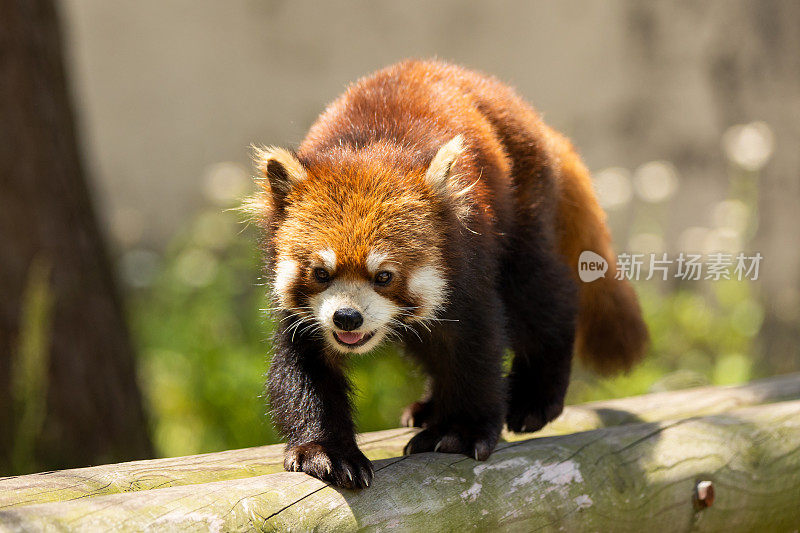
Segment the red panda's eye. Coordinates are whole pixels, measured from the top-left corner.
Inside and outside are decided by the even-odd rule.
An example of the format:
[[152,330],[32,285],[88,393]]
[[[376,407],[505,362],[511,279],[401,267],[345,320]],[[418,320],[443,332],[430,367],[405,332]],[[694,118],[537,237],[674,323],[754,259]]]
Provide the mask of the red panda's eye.
[[385,271],[381,271],[376,274],[375,279],[375,283],[379,285],[387,285],[391,281],[393,276],[391,272]]
[[323,283],[330,281],[330,275],[328,271],[323,268],[315,268],[313,271],[314,276],[317,281]]

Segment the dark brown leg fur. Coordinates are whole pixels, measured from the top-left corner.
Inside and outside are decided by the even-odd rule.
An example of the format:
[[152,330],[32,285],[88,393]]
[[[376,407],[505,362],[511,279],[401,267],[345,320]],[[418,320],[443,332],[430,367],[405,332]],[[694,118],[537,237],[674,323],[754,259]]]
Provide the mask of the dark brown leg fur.
[[549,251],[546,243],[519,239],[515,253],[509,257],[503,276],[503,295],[508,315],[508,329],[512,347],[515,354],[508,379],[509,405],[506,420],[509,429],[516,432],[537,431],[562,412],[571,369],[577,307],[577,290],[568,270],[554,253]]
[[[495,448],[503,423],[506,407],[505,383],[502,377],[502,357],[505,341],[503,334],[504,314],[501,303],[492,286],[485,286],[481,289],[471,292],[459,292],[451,303],[450,315],[458,322],[448,322],[436,328],[430,337],[423,336],[423,343],[409,343],[409,350],[421,360],[431,375],[430,399],[411,405],[415,415],[414,425],[423,424],[424,429],[409,441],[405,449],[406,454],[428,452],[459,453],[484,461]],[[423,419],[416,420],[423,413]]]
[[[357,447],[349,397],[349,385],[340,368],[331,364],[322,351],[321,340],[298,334],[293,340],[284,325],[275,334],[275,353],[271,363],[268,379],[268,386],[274,421],[287,437],[287,450],[284,465],[287,471],[301,471],[344,488],[360,489],[368,486],[372,480],[373,470],[371,463]],[[285,320],[276,323],[286,324]]]
[[423,428],[427,427],[433,415],[433,407],[431,399],[427,399],[414,402],[406,407],[401,416],[401,425],[405,427],[416,427]]

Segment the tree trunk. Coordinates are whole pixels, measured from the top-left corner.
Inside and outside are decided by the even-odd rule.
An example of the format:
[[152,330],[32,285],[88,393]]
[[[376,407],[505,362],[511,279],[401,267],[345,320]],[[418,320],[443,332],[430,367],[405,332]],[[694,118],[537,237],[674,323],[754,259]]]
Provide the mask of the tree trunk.
[[65,75],[58,18],[52,0],[0,0],[0,429],[0,473],[73,466],[145,457],[151,453],[127,328],[82,169]]

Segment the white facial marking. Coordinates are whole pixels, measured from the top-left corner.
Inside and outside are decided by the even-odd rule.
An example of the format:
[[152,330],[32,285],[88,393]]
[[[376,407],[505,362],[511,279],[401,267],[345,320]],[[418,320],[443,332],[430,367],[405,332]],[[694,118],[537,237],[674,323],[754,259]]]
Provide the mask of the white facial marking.
[[291,300],[289,293],[289,288],[298,276],[299,272],[299,266],[296,261],[287,259],[277,262],[273,284],[273,291],[279,302],[283,307],[287,308],[292,307]]
[[[399,312],[399,308],[390,300],[378,294],[368,282],[361,280],[335,280],[329,287],[322,292],[310,298],[309,303],[318,322],[325,326],[326,331],[325,337],[331,347],[341,352],[354,353],[365,353],[371,350],[379,343],[388,330],[388,323]],[[351,308],[360,312],[363,318],[363,324],[353,332],[373,335],[366,343],[360,346],[346,347],[337,342],[333,336],[333,332],[338,330],[333,321],[333,316],[336,311],[343,308]]]
[[371,250],[366,259],[366,266],[371,275],[375,275],[379,270],[381,266],[388,258],[388,254],[375,250]]
[[337,262],[336,253],[331,249],[326,249],[316,253],[322,261],[325,268],[330,272],[335,271]]
[[440,269],[430,265],[419,268],[412,272],[409,279],[408,286],[409,291],[421,300],[421,304],[417,314],[422,317],[430,317],[446,302],[446,281]]

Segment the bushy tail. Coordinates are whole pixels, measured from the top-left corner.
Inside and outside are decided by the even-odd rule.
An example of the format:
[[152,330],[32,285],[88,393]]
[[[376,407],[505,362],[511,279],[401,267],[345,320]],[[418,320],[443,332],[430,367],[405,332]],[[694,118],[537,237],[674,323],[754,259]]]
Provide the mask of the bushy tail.
[[[627,280],[615,280],[616,262],[605,220],[605,214],[598,203],[593,190],[589,172],[568,140],[556,132],[552,132],[553,152],[560,162],[558,221],[560,251],[579,284],[579,310],[576,337],[576,350],[580,359],[591,368],[603,374],[629,370],[643,356],[648,344],[648,334],[634,290]],[[609,264],[605,276],[589,282],[581,281],[578,274],[579,257],[583,251],[592,251],[603,257]]]

